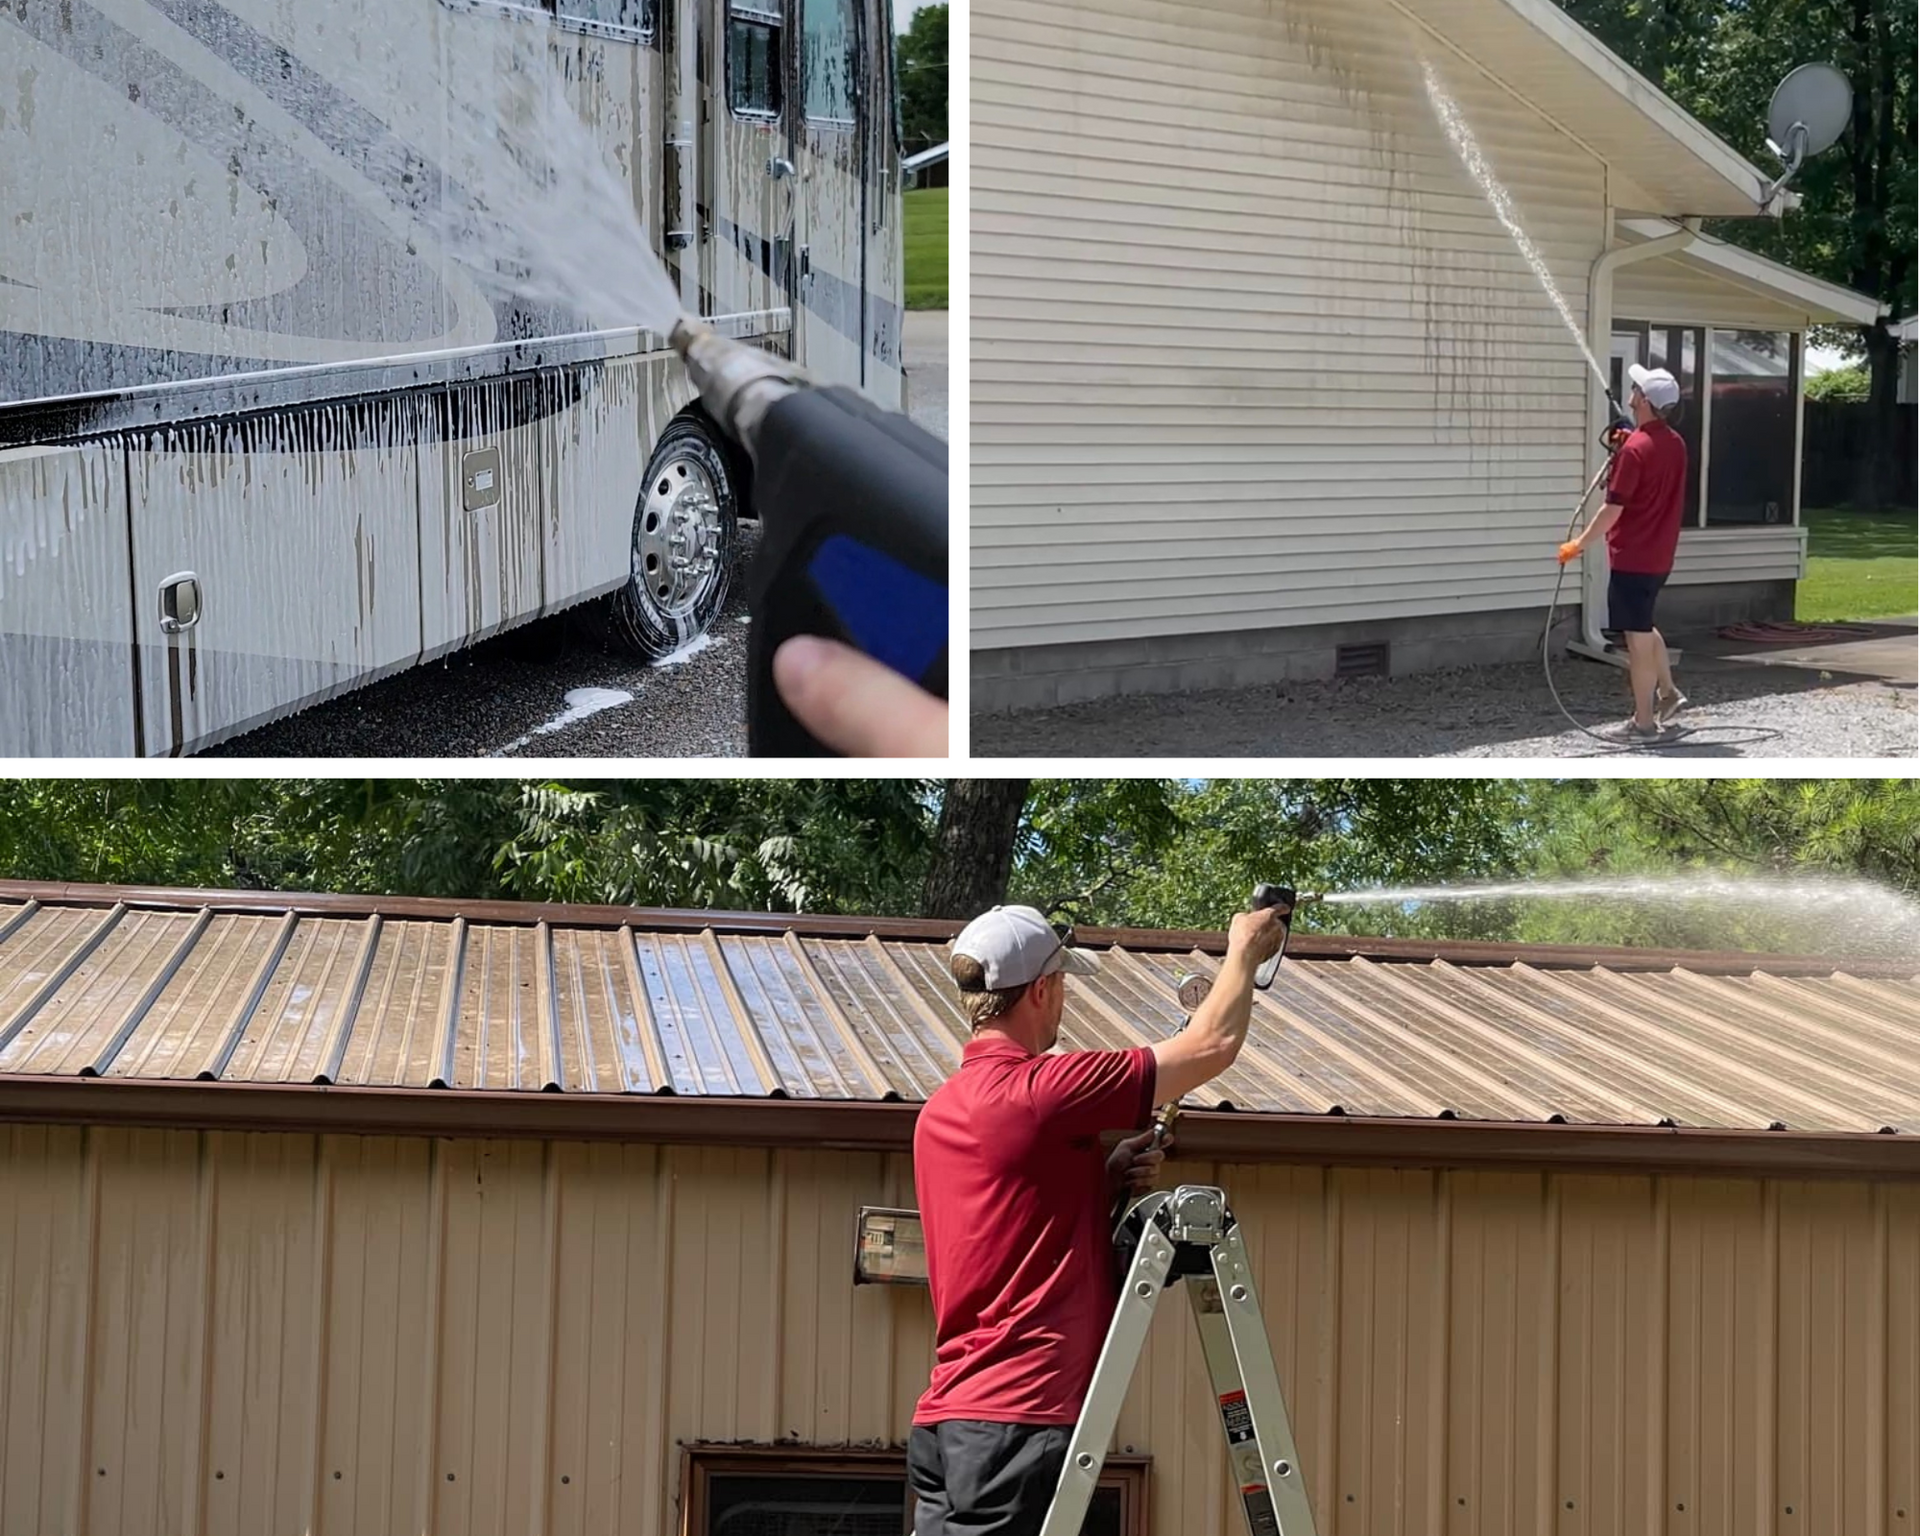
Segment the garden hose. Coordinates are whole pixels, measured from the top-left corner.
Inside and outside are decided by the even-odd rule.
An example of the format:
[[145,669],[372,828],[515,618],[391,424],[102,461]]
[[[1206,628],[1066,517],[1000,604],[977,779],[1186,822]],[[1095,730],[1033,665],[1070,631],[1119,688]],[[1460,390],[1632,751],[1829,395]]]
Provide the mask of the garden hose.
[[[1672,727],[1653,740],[1641,742],[1621,742],[1609,738],[1577,719],[1565,704],[1555,684],[1551,663],[1552,633],[1569,562],[1561,562],[1542,631],[1541,660],[1546,684],[1559,712],[1577,730],[1599,744],[1601,753],[1629,753],[1683,744],[1727,746],[1746,746],[1781,737],[1781,731],[1763,726],[1740,724]],[[1569,542],[1575,538],[1588,503],[1611,463],[1610,458],[1594,476],[1571,513],[1565,536]]]

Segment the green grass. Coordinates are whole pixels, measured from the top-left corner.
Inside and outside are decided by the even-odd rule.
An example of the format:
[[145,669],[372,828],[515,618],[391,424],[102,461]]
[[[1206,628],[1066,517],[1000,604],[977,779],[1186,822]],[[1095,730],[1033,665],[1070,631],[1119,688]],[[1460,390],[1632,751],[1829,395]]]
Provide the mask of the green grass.
[[1912,509],[1863,512],[1828,509],[1803,509],[1802,518],[1809,531],[1808,570],[1798,587],[1795,617],[1802,621],[1848,621],[1911,615],[1916,607],[1916,580],[1920,578],[1920,558],[1916,546],[1916,514]]
[[945,309],[948,302],[948,188],[921,188],[904,192],[905,305],[910,309]]

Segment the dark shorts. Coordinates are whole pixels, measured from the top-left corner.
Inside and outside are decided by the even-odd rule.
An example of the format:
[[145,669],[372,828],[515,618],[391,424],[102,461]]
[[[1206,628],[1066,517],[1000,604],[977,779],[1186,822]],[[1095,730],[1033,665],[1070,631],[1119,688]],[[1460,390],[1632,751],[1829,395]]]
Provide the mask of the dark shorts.
[[1653,630],[1656,598],[1667,580],[1666,576],[1615,571],[1610,574],[1608,594],[1609,608],[1609,628],[1616,631],[1645,633]]
[[958,1420],[912,1427],[908,1448],[908,1477],[915,1499],[914,1536],[1037,1536],[1056,1490],[1073,1427]]

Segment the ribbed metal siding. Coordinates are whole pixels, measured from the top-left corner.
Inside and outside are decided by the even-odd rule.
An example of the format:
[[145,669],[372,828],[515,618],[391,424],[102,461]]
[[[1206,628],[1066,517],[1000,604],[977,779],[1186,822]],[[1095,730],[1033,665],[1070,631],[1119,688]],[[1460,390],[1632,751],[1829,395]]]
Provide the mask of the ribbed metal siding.
[[[907,1158],[817,1152],[5,1127],[0,1148],[0,1529],[12,1533],[470,1533],[674,1533],[680,1440],[899,1443],[932,1358],[928,1299],[921,1289],[851,1285],[853,1214],[859,1203],[912,1204]],[[1184,1164],[1173,1175],[1224,1184],[1253,1240],[1260,1289],[1324,1536],[1898,1536],[1920,1517],[1920,1186],[1232,1167]],[[1157,1322],[1116,1443],[1153,1455],[1153,1531],[1230,1533],[1239,1527],[1191,1324],[1171,1303]]]
[[[624,1093],[842,1101],[923,1100],[956,1068],[967,1033],[940,942],[415,919],[0,904],[0,1073],[533,1092]],[[1920,986],[1897,978],[1655,972],[1294,957],[1258,999],[1244,1054],[1192,1104],[1264,1112],[1584,1123],[1871,1132],[1920,1129]],[[1174,983],[1182,970],[1216,971],[1212,955],[1105,947],[1097,976],[1071,978],[1062,1037],[1068,1048],[1124,1049],[1167,1037],[1182,1024]]]
[[973,18],[974,638],[984,648],[1501,608],[1539,602],[1537,566],[1522,552],[1550,539],[1580,483],[1588,377],[1566,331],[1439,129],[1425,98],[1416,48],[1430,49],[1577,314],[1584,314],[1587,268],[1602,246],[1604,167],[1559,130],[1386,7],[1152,0],[1041,9],[989,0]]

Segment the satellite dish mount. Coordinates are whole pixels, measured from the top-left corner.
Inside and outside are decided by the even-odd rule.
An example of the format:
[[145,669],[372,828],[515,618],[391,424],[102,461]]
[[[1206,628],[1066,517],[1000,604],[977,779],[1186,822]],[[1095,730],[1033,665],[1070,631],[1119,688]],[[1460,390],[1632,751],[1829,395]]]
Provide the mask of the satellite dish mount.
[[1783,175],[1764,187],[1760,200],[1762,210],[1769,209],[1780,192],[1793,180],[1806,161],[1833,146],[1851,119],[1853,95],[1849,81],[1842,71],[1829,64],[1810,63],[1791,70],[1776,90],[1769,109],[1767,149],[1783,163]]

